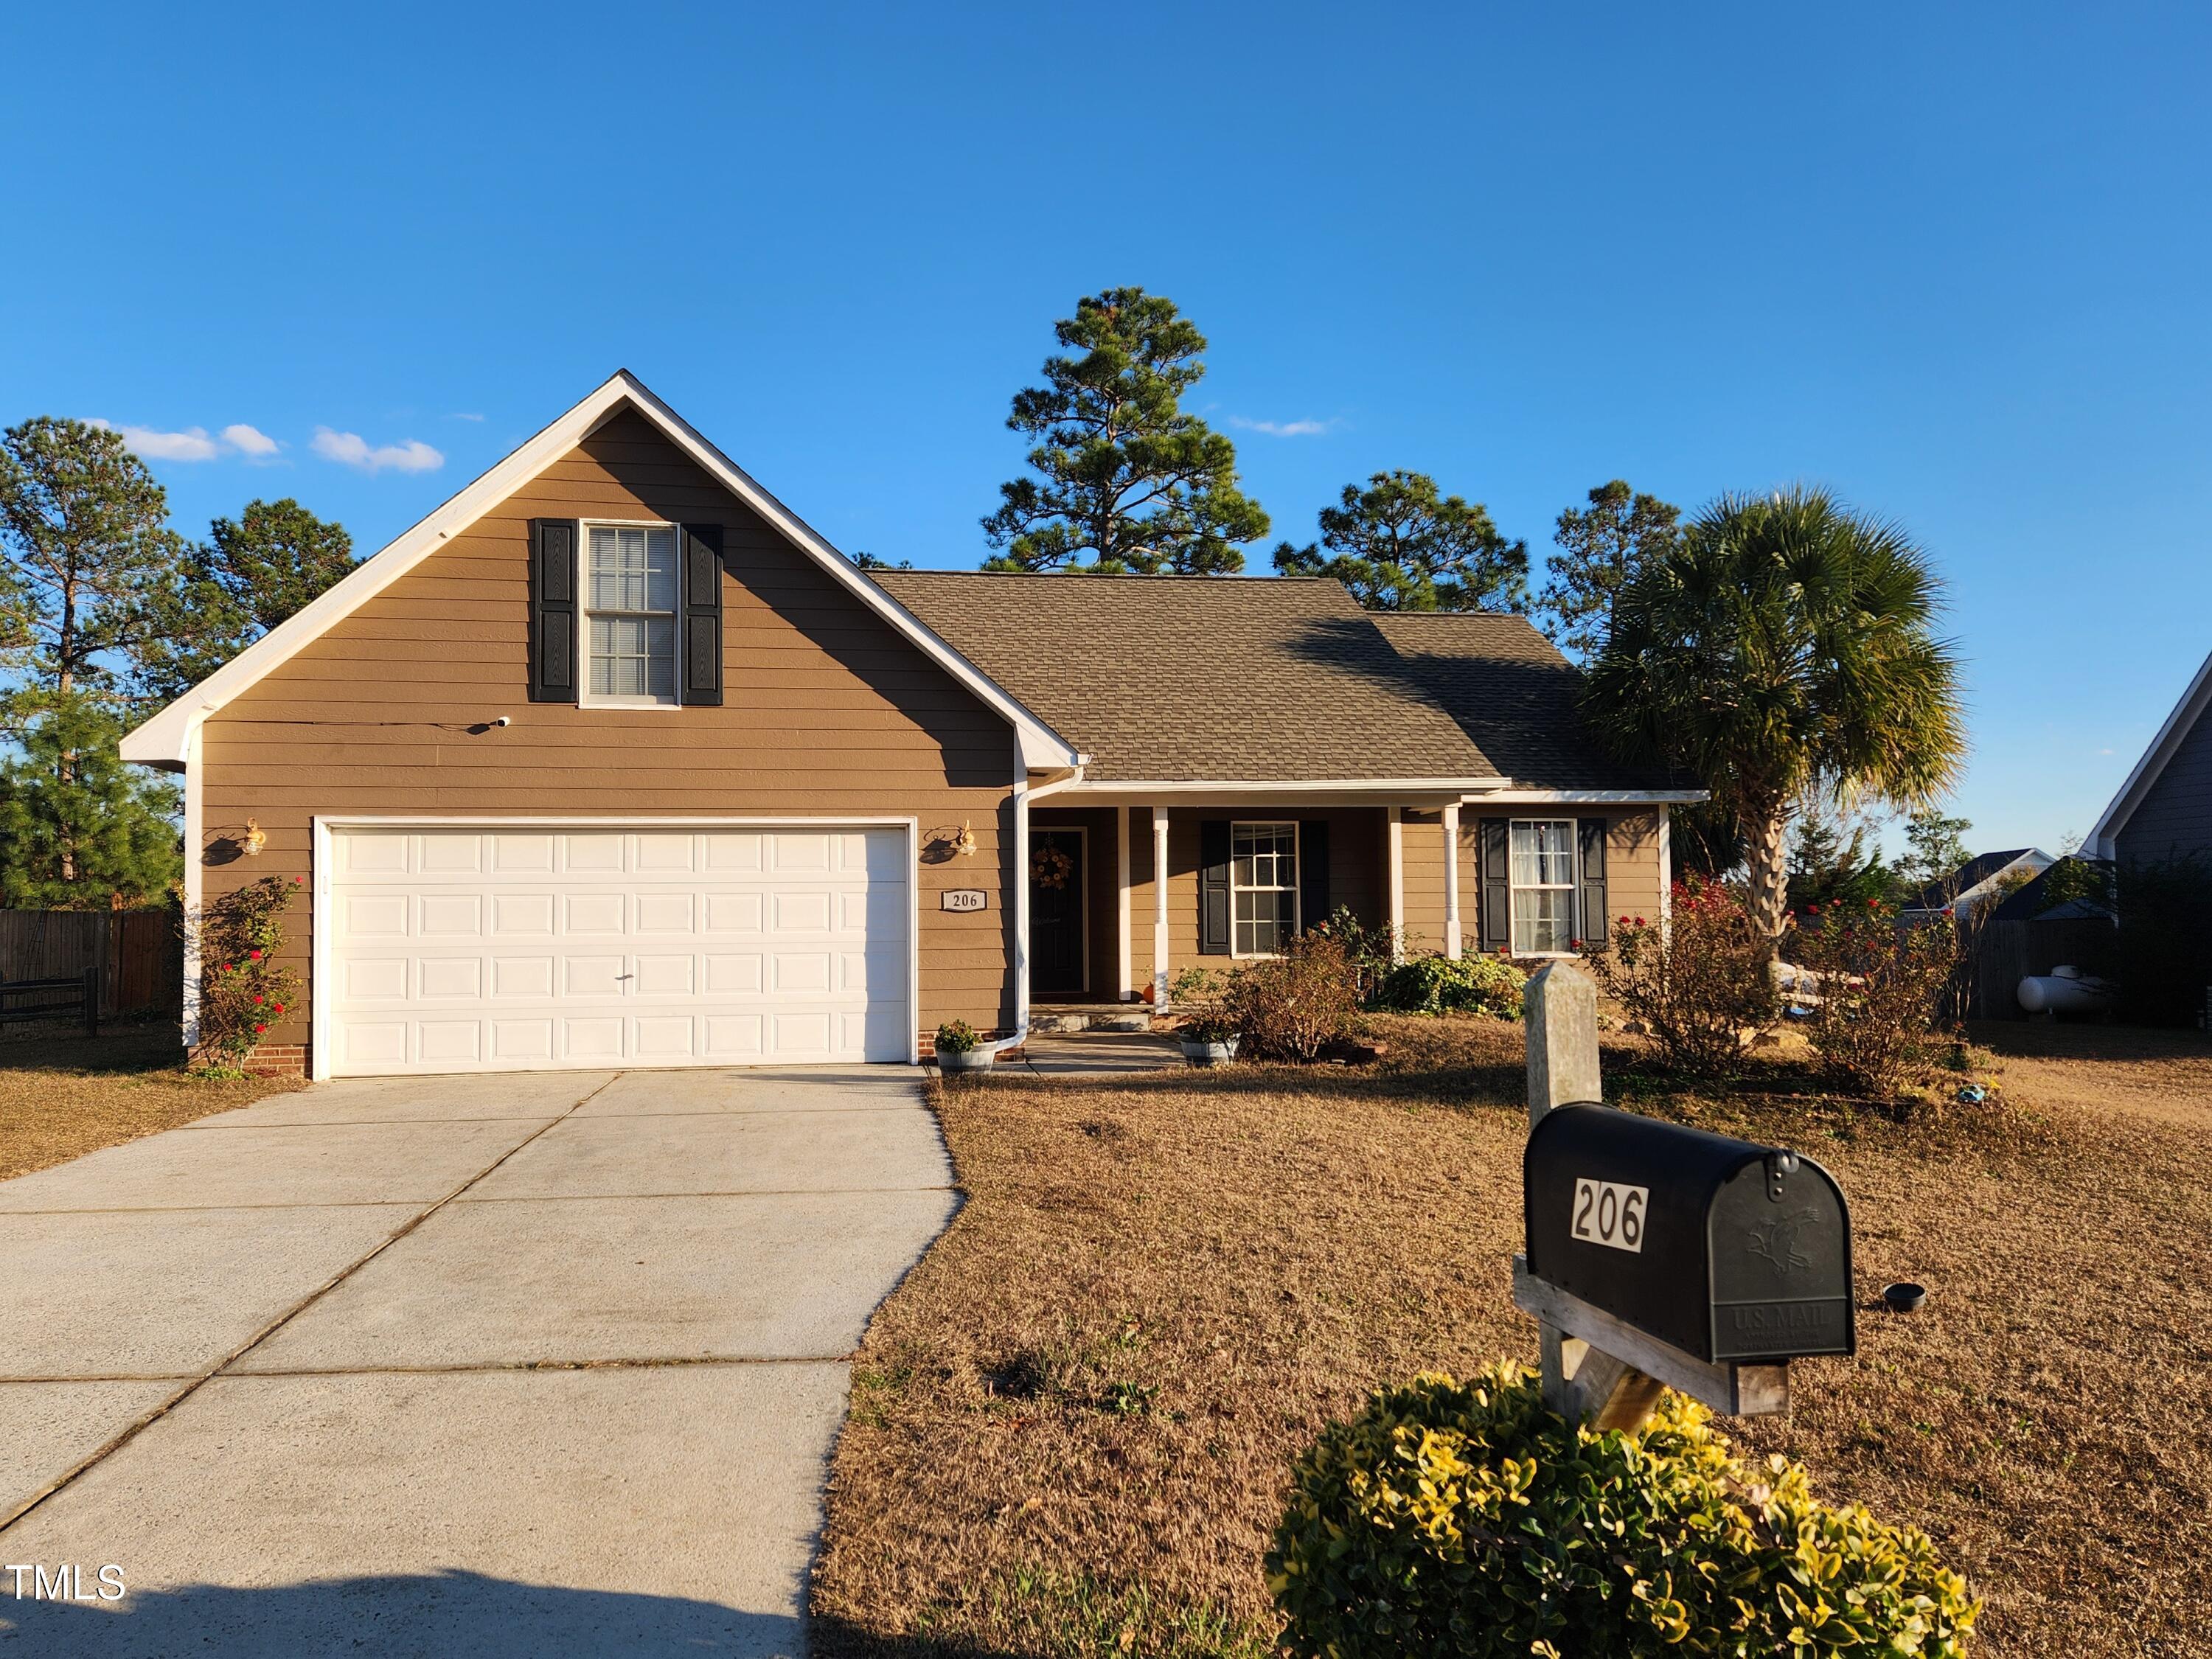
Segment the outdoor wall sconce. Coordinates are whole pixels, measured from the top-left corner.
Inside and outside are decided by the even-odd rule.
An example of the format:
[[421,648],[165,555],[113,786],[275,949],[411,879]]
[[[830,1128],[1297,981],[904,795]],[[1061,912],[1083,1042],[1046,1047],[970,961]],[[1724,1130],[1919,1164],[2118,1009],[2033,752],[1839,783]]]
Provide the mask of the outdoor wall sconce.
[[256,821],[249,817],[240,846],[247,857],[258,856],[265,847],[267,837]]
[[973,857],[978,850],[978,844],[969,822],[964,821],[962,829],[954,843],[954,848],[961,857]]

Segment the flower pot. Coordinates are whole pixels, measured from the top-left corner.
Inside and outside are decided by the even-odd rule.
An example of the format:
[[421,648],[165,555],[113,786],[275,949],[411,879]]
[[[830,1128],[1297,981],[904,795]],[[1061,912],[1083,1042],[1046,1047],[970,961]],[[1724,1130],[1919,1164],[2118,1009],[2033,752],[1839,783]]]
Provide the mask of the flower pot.
[[1882,1292],[1885,1304],[1894,1313],[1909,1313],[1917,1310],[1925,1302],[1927,1292],[1923,1285],[1910,1282],[1898,1282],[1887,1285]]
[[995,1057],[994,1052],[988,1048],[979,1047],[959,1053],[939,1051],[934,1055],[940,1072],[945,1073],[988,1071]]
[[1181,1041],[1182,1050],[1188,1062],[1199,1066],[1217,1066],[1230,1064],[1236,1056],[1238,1039],[1233,1036],[1222,1041],[1203,1041],[1185,1036]]

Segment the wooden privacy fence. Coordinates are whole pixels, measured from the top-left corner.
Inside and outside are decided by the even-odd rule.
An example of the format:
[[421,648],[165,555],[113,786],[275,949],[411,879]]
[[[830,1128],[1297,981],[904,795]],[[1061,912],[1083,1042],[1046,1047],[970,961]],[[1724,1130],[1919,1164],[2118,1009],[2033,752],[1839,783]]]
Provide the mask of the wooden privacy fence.
[[2112,921],[2094,917],[2050,921],[1990,920],[1961,931],[1961,973],[1956,985],[1961,1014],[1969,1018],[2018,1019],[2027,1018],[2017,1000],[2017,988],[2023,976],[2047,975],[2059,965],[2075,965],[2093,976],[2110,974],[2118,939]]
[[103,1017],[144,1012],[179,1013],[181,1001],[182,946],[175,917],[169,910],[101,911],[0,911],[0,981],[43,981],[78,976],[94,969],[101,989],[100,1012]]

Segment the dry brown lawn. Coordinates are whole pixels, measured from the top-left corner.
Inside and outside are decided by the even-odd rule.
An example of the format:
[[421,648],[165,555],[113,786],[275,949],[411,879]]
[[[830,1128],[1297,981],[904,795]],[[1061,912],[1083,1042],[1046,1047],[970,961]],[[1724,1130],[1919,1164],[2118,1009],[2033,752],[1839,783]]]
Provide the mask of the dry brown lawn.
[[0,1180],[21,1175],[299,1086],[298,1081],[269,1079],[214,1081],[188,1076],[173,1029],[149,1024],[112,1025],[100,1038],[34,1027],[17,1028],[0,1042]]
[[[1273,1633],[1260,1568],[1293,1455],[1377,1384],[1425,1368],[1464,1372],[1503,1353],[1534,1360],[1534,1327],[1510,1308],[1507,1259],[1519,1243],[1520,1030],[1456,1019],[1391,1022],[1386,1066],[1176,1074],[1111,1081],[992,1079],[943,1091],[939,1109],[968,1200],[950,1231],[876,1317],[855,1368],[853,1414],[837,1452],[814,1592],[817,1645],[824,1655],[1258,1655]],[[1626,1046],[1607,1055],[1618,1102],[1799,1147],[1832,1167],[1852,1200],[1863,1308],[1859,1354],[1795,1367],[1792,1416],[1736,1425],[1741,1447],[1805,1459],[1822,1491],[1927,1529],[1987,1600],[1978,1650],[1993,1656],[2191,1656],[2212,1653],[2212,1297],[2204,1267],[2212,1233],[2212,1044],[2154,1034],[1999,1029],[2003,1103],[1905,1126],[1818,1098],[1787,1065],[1770,1066],[1760,1093],[1723,1104],[1667,1093]],[[1929,1307],[1910,1317],[1880,1311],[1878,1287],[1898,1277],[1929,1285]]]

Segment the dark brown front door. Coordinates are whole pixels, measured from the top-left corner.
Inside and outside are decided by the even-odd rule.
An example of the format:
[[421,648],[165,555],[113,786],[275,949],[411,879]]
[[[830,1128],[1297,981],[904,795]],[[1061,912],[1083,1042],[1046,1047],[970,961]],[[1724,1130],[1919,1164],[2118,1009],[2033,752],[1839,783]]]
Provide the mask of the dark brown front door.
[[1037,997],[1079,996],[1087,989],[1084,923],[1085,837],[1079,830],[1031,830],[1029,878],[1030,884],[1031,991]]

